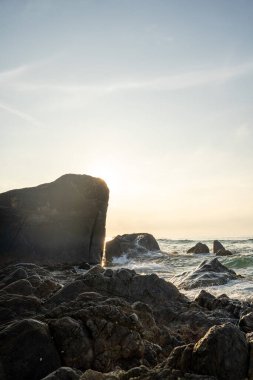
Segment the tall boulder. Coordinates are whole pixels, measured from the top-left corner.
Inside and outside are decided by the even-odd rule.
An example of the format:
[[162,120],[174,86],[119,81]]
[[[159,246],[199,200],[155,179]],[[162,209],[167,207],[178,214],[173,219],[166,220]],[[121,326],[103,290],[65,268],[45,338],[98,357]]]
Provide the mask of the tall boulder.
[[91,264],[100,263],[102,257],[105,234],[105,225],[109,194],[108,188],[104,180],[85,175],[66,174],[52,182],[35,187],[13,190],[0,194],[0,264],[5,264],[9,262],[22,262],[26,261],[43,264],[78,263],[85,261]]

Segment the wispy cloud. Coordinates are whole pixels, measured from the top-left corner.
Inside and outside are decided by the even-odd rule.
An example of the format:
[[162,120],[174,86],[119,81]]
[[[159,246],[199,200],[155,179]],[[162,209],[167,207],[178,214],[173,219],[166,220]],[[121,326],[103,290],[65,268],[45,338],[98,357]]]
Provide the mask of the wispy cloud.
[[43,126],[43,123],[34,118],[33,116],[25,112],[18,110],[17,109],[5,104],[1,103],[0,104],[0,109],[1,109],[16,116],[17,117],[22,119],[37,127],[39,127]]
[[19,90],[28,91],[38,91],[43,90],[76,93],[77,92],[84,92],[97,94],[110,93],[125,91],[139,91],[143,90],[152,91],[173,91],[197,87],[223,84],[224,83],[249,73],[253,71],[253,61],[239,65],[223,67],[212,69],[202,69],[156,77],[151,77],[144,80],[117,81],[109,83],[95,83],[91,84],[79,83],[61,83],[57,84],[43,82],[35,83],[34,82],[20,81],[17,85]]

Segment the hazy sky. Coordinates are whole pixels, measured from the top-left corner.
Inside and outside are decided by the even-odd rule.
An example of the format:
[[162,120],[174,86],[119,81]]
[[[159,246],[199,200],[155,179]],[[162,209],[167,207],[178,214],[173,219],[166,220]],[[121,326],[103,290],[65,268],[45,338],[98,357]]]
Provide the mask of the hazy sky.
[[107,226],[108,235],[130,232],[151,232],[157,237],[180,237],[191,238],[253,235],[253,0],[27,0],[0,0],[0,191],[49,182],[63,174],[71,172],[99,176],[106,180],[111,190]]

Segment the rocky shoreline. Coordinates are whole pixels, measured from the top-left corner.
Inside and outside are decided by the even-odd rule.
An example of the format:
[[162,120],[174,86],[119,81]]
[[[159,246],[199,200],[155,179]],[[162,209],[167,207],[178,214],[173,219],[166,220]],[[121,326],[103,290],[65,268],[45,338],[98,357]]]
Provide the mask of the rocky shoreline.
[[171,283],[167,282],[156,275],[140,275],[129,269],[109,270],[98,265],[81,272],[75,267],[68,265],[46,267],[28,263],[20,263],[4,267],[0,271],[0,379],[5,380],[98,380],[109,379],[113,380],[203,379],[234,380],[253,379],[253,303],[229,299],[225,294],[217,298],[202,290],[193,302],[188,299]]

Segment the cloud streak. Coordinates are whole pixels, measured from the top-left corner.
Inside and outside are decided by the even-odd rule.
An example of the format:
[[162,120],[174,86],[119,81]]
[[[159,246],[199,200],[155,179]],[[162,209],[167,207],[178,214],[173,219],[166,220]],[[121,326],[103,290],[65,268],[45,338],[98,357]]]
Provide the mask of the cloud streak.
[[19,118],[28,122],[34,126],[36,127],[40,127],[44,126],[43,123],[42,123],[36,119],[31,115],[22,111],[20,111],[8,105],[1,103],[0,104],[0,109],[1,109]]
[[253,61],[247,63],[235,66],[222,67],[214,69],[204,69],[175,74],[150,78],[145,79],[147,80],[117,81],[110,83],[96,84],[84,84],[86,83],[77,84],[59,83],[61,84],[21,82],[17,83],[19,90],[26,91],[38,91],[43,90],[74,93],[80,92],[85,93],[104,94],[127,91],[177,91],[177,90],[194,88],[204,86],[217,85],[222,84],[247,74],[253,71]]

